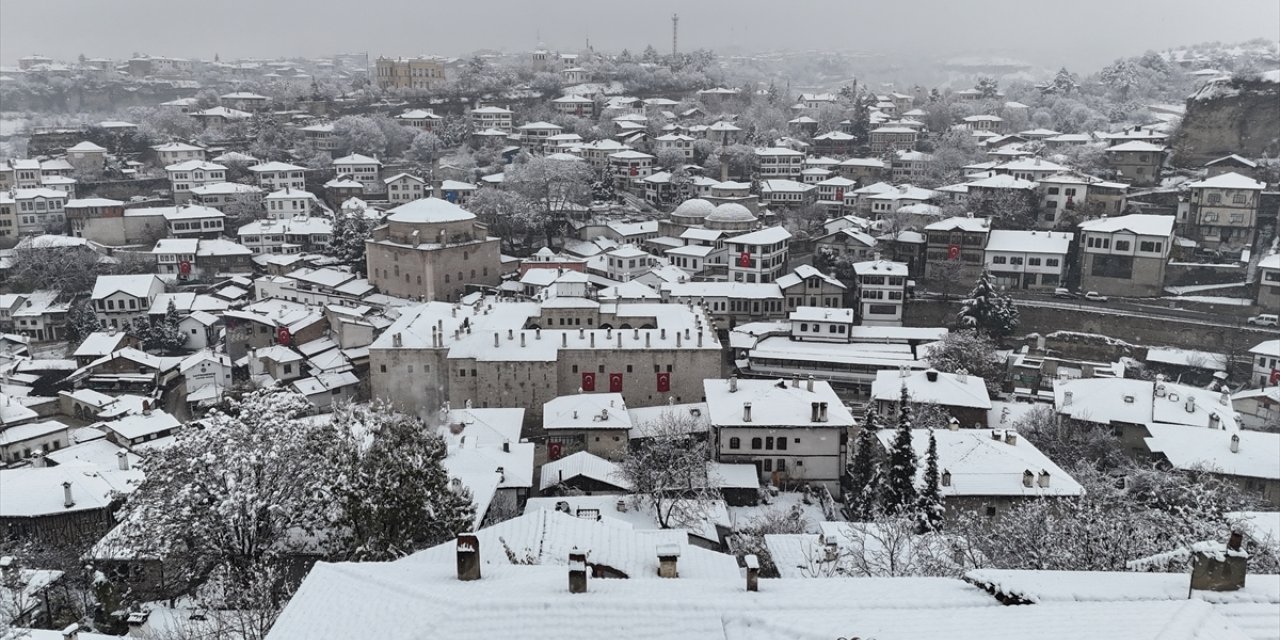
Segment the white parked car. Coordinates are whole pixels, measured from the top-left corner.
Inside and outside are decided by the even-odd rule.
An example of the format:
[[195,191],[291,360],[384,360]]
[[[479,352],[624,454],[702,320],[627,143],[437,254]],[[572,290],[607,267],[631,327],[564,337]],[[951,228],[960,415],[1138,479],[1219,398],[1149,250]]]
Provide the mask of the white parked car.
[[1090,300],[1096,302],[1107,302],[1109,298],[1098,293],[1094,291],[1088,291],[1084,296],[1085,299]]
[[1259,314],[1259,315],[1251,317],[1247,319],[1247,324],[1262,327],[1273,327],[1280,326],[1280,315],[1274,314]]

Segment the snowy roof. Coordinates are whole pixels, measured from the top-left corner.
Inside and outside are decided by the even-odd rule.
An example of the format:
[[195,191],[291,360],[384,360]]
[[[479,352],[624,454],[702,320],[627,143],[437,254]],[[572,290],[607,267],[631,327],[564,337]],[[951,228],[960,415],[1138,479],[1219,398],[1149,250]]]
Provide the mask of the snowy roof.
[[925,227],[925,231],[942,231],[959,230],[967,232],[990,232],[990,222],[987,218],[973,217],[958,216],[932,223]]
[[164,283],[155,274],[138,274],[134,275],[98,275],[90,299],[97,300],[103,299],[117,292],[122,292],[130,296],[141,298],[146,297],[164,290]]
[[[900,400],[902,388],[906,388],[912,402],[937,404],[943,406],[978,408],[986,410],[991,408],[991,402],[983,379],[978,376],[968,375],[962,376],[950,373],[929,371],[919,371],[909,372],[904,376],[900,371],[882,370],[876,372],[876,378],[871,387],[871,395],[874,400],[894,402]],[[930,380],[929,375],[936,373],[936,380]]]
[[613,486],[624,491],[631,490],[631,484],[623,474],[620,465],[585,451],[580,451],[558,459],[549,461],[542,466],[540,473],[541,477],[540,490],[545,491],[562,483],[578,477],[582,477]]
[[975,188],[1022,189],[1027,190],[1035,188],[1036,184],[1030,181],[1021,179],[1007,174],[999,174],[968,183],[969,188]]
[[[1224,430],[1169,424],[1147,424],[1149,435],[1145,440],[1148,447],[1153,453],[1162,453],[1175,468],[1185,470],[1203,468],[1218,473],[1236,476],[1280,480],[1280,433],[1245,430]],[[1233,452],[1230,446],[1238,437],[1238,450]]]
[[102,153],[106,152],[106,149],[89,141],[83,141],[65,150],[69,153]]
[[39,422],[35,422],[13,426],[7,426],[0,434],[0,446],[10,446],[28,440],[67,431],[69,426],[56,420],[46,420]]
[[416,223],[439,223],[465,221],[474,219],[475,215],[458,205],[439,198],[431,197],[412,201],[398,206],[389,211],[386,219],[391,222]]
[[1124,423],[1140,425],[1167,424],[1209,428],[1215,415],[1219,430],[1234,431],[1238,423],[1237,416],[1228,396],[1224,402],[1223,395],[1204,389],[1166,381],[1162,382],[1122,378],[1091,378],[1087,379],[1057,380],[1054,384],[1054,403],[1058,412],[1079,420],[1101,424]]
[[813,266],[805,264],[796,266],[792,272],[782,275],[776,279],[776,283],[783,289],[789,288],[813,277],[821,278],[825,283],[844,290],[846,287],[841,281],[825,273]]
[[1166,347],[1148,347],[1146,361],[1179,366],[1201,368],[1216,371],[1225,371],[1227,355],[1197,350]]
[[1230,154],[1208,162],[1203,165],[1207,167],[1222,164],[1240,164],[1249,168],[1257,168],[1257,163],[1242,157],[1236,154]]
[[1111,146],[1105,149],[1106,152],[1163,152],[1166,147],[1139,140],[1135,140]]
[[181,152],[202,151],[206,150],[204,148],[179,142],[171,142],[169,143],[153,146],[152,149],[159,152]]
[[100,426],[111,431],[128,440],[132,440],[161,432],[162,431],[175,429],[181,426],[180,422],[170,414],[160,410],[154,410],[147,414],[134,414],[125,416],[115,421],[103,423]]
[[787,316],[790,321],[812,321],[835,322],[852,323],[854,319],[854,309],[848,308],[829,308],[805,306],[799,306]]
[[166,208],[162,215],[168,221],[213,218],[225,218],[225,215],[217,209],[205,206],[188,204],[171,208]]
[[248,170],[255,173],[268,172],[291,171],[305,171],[304,167],[277,161],[272,161],[248,167]]
[[630,429],[632,425],[622,395],[618,393],[582,393],[556,397],[543,404],[543,427],[548,430],[563,429]]
[[814,185],[807,184],[791,180],[783,179],[766,179],[761,181],[761,191],[770,193],[805,192],[811,191],[816,188]]
[[122,342],[128,337],[124,331],[98,331],[92,333],[84,339],[74,352],[72,357],[90,357],[97,358],[111,353],[120,348]]
[[909,272],[908,264],[884,260],[874,260],[854,263],[852,267],[857,275],[886,275],[907,276]]
[[381,165],[380,161],[374,158],[360,154],[352,154],[332,160],[332,164],[336,166],[367,165]]
[[[143,479],[143,472],[135,468],[125,471],[83,464],[64,464],[55,466],[0,469],[0,484],[6,488],[0,492],[0,517],[10,518],[43,516],[97,509],[106,509],[118,495],[130,492]],[[71,484],[72,507],[65,506],[63,482]]]
[[1036,231],[991,230],[985,251],[990,252],[1036,253],[1056,255],[1066,255],[1074,235],[1068,232]]
[[194,187],[189,191],[193,194],[199,196],[228,195],[254,193],[260,193],[261,189],[257,186],[235,183],[224,182],[220,183],[205,184]]
[[[795,387],[787,380],[744,379],[736,381],[737,391],[730,391],[732,380],[708,379],[703,381],[710,422],[717,427],[783,427],[840,428],[854,425],[854,418],[827,381],[813,381],[813,391],[808,390],[808,380],[802,381]],[[811,409],[814,402],[827,402],[828,416],[826,422],[813,422]],[[750,421],[744,420],[744,402],[752,405]]]
[[1127,232],[1139,235],[1157,236],[1166,237],[1172,234],[1175,221],[1175,216],[1147,214],[1131,214],[1123,216],[1111,217],[1081,222],[1079,226],[1083,231],[1106,233]]
[[[932,432],[937,443],[939,473],[951,473],[950,484],[939,487],[944,497],[959,496],[1078,496],[1084,493],[1083,487],[1026,439],[1011,431],[1012,442],[1005,438],[1005,430],[972,429],[942,430]],[[928,429],[912,429],[912,447],[918,459],[924,460],[929,444]],[[893,429],[881,429],[875,434],[885,450],[890,450],[897,432]],[[921,484],[926,469],[921,464],[917,470],[917,482]],[[1028,487],[1023,479],[1028,471],[1037,479]],[[1040,477],[1048,472],[1048,486],[1040,487]]]
[[[854,637],[900,640],[938,638],[1000,640],[1158,640],[1175,633],[1186,640],[1242,640],[1247,637],[1204,602],[1063,602],[1007,608],[982,590],[955,578],[905,578],[761,579],[759,592],[746,592],[741,576],[707,568],[704,549],[682,546],[677,579],[589,580],[586,594],[569,594],[565,585],[567,557],[573,546],[588,552],[588,564],[626,565],[632,577],[656,576],[656,550],[667,539],[549,511],[540,510],[515,520],[529,523],[501,524],[480,532],[481,580],[459,581],[456,576],[455,546],[452,542],[392,563],[317,563],[270,631],[269,640],[448,637],[453,638],[497,638],[511,635],[562,640],[689,638],[758,640]],[[516,559],[531,555],[531,565],[512,565],[501,541],[506,540]],[[629,553],[636,560],[622,563],[621,553]]]
[[793,235],[781,226],[774,226],[738,236],[728,238],[727,242],[760,246],[774,244],[782,242],[791,238]]
[[1216,175],[1207,179],[1187,184],[1189,188],[1244,189],[1251,190],[1263,190],[1267,184],[1233,172]]

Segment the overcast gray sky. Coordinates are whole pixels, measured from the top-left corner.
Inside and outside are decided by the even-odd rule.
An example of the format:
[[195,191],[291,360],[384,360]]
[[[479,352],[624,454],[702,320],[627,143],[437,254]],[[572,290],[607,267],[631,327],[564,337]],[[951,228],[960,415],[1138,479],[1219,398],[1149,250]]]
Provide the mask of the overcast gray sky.
[[838,0],[652,0],[633,2],[610,0],[389,0],[371,3],[349,0],[214,0],[202,3],[165,0],[0,0],[0,61],[11,66],[19,56],[36,53],[67,59],[77,56],[123,58],[134,52],[196,58],[318,56],[340,51],[367,51],[372,55],[461,54],[484,48],[528,50],[541,38],[550,48],[577,50],[589,36],[598,50],[639,49],[651,43],[664,52],[670,48],[670,14],[680,12],[680,49],[741,47],[752,50],[812,48],[901,52],[907,50],[930,56],[975,53],[1013,55],[1047,66],[1062,64],[1088,71],[1117,57],[1178,45],[1217,40],[1280,39],[1280,1],[1267,0],[1079,0],[1047,2],[1020,0],[918,0],[890,3]]

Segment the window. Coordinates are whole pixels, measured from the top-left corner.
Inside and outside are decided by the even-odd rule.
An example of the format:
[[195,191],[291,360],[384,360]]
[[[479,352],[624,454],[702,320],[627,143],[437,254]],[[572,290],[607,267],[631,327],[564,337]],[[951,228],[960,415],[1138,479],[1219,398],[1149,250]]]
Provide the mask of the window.
[[731,437],[729,440],[729,449],[740,449],[741,441],[739,437]]
[[778,450],[786,450],[788,443],[786,437],[778,437],[776,444]]
[[751,449],[758,450],[762,448],[762,438],[758,437],[751,438]]
[[997,508],[994,506],[986,506],[985,512],[987,517],[995,517],[997,513]]
[[380,365],[380,373],[385,373],[387,372],[387,368],[385,364],[381,364],[383,365]]
[[762,470],[766,472],[772,472],[772,459],[766,459],[762,461]]
[[1041,266],[1041,258],[1037,257],[1031,257],[1027,259],[1027,266]]
[[1115,251],[1129,251],[1131,247],[1131,242],[1127,240],[1117,240],[1115,243]]
[[991,259],[993,264],[1006,264],[1008,259],[1004,256],[995,256]]
[[292,365],[290,364],[285,364],[283,368],[284,373],[287,374],[291,374],[292,372]]
[[1213,205],[1217,205],[1221,203],[1221,193],[1210,193],[1207,197],[1208,204]]
[[786,472],[786,463],[785,459],[777,459],[775,467],[778,472]]
[[1238,193],[1233,196],[1233,204],[1238,204],[1242,205],[1246,203],[1246,195],[1243,193]]
[[1059,267],[1059,258],[1045,258],[1045,266],[1050,267]]

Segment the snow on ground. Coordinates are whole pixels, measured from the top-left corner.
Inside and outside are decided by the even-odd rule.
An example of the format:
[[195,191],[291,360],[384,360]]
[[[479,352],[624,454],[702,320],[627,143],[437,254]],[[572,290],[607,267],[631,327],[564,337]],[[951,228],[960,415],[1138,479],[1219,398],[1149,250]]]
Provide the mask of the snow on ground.
[[1165,291],[1176,296],[1180,296],[1190,293],[1197,293],[1207,291],[1222,289],[1226,289],[1247,286],[1249,282],[1234,282],[1232,283],[1180,286],[1166,287]]
[[1236,306],[1252,306],[1253,302],[1251,299],[1227,297],[1209,296],[1179,296],[1175,297],[1166,297],[1162,299],[1186,302],[1191,302],[1213,304]]
[[756,506],[737,507],[729,506],[729,517],[734,529],[738,530],[751,525],[753,521],[772,511],[787,513],[798,506],[806,523],[806,533],[820,533],[819,523],[828,520],[815,498],[811,506],[803,504],[803,494],[796,492],[782,492],[775,496],[770,498],[770,504],[760,504]]

